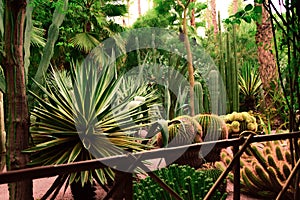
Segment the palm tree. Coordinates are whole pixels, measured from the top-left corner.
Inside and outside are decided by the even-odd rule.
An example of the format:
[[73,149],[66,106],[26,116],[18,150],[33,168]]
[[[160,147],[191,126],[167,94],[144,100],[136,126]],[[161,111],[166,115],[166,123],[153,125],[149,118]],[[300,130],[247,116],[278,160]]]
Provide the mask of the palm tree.
[[[7,0],[5,3],[5,13],[6,11],[4,30],[5,30],[4,37],[4,48],[5,54],[2,63],[4,70],[6,85],[7,108],[8,112],[7,119],[7,136],[8,140],[7,151],[7,166],[8,170],[14,170],[27,167],[25,166],[29,160],[28,155],[22,153],[22,150],[28,147],[29,141],[29,119],[27,103],[24,62],[23,57],[24,27],[26,8],[26,0],[12,0],[14,1]],[[23,180],[9,185],[10,189],[10,199],[33,199],[32,194],[32,180]]]
[[272,93],[277,89],[278,85],[277,83],[278,79],[277,67],[274,54],[272,52],[273,48],[272,44],[273,40],[272,26],[270,16],[267,10],[261,5],[255,4],[262,7],[262,15],[261,22],[257,22],[257,30],[255,38],[258,50],[259,72],[262,83],[262,85],[264,92],[264,98],[265,107],[270,109],[274,106],[273,103]]

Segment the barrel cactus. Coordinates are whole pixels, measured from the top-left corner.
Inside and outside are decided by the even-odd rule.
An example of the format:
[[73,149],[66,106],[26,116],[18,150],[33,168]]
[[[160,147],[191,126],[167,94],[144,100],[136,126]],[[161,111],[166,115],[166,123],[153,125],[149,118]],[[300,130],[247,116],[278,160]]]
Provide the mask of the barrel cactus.
[[[202,133],[203,131],[202,138],[204,142],[221,140],[223,139],[227,139],[228,137],[228,133],[226,125],[223,119],[216,115],[212,114],[201,114],[194,116],[194,118],[202,127]],[[214,148],[203,149],[202,152],[206,161],[209,162],[214,162],[220,160],[220,154],[221,148],[220,148],[212,147]]]
[[[193,118],[187,115],[182,115],[184,116],[179,116],[170,121],[162,120],[157,121],[149,130],[146,138],[150,138],[149,142],[151,146],[158,148],[174,147],[196,143],[202,142],[202,128],[200,124]],[[177,159],[175,161],[173,156],[165,158],[168,164],[172,162],[183,165],[187,164],[193,167],[198,168],[202,166],[203,162],[202,157],[200,157],[198,151],[186,151],[185,153],[183,149],[182,155]]]

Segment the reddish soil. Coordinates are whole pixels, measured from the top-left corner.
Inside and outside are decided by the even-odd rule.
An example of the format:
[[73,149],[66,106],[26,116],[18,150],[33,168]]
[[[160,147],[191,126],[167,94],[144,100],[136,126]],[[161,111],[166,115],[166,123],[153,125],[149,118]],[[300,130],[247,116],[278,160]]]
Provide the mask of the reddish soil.
[[[56,177],[51,177],[47,178],[35,179],[33,182],[33,193],[34,199],[38,200],[39,199],[44,195],[54,181]],[[73,200],[72,195],[69,187],[66,191],[64,194],[63,188],[62,188],[56,199],[61,200]],[[7,184],[0,184],[0,200],[9,200],[9,195],[8,188]],[[232,200],[233,198],[233,183],[228,180],[227,183],[227,191],[228,195],[227,200]],[[105,192],[100,186],[96,186],[97,200],[101,200],[104,196]],[[241,194],[241,200],[260,200],[258,199],[254,198]],[[164,163],[159,163],[162,164]],[[5,167],[4,170],[5,172]]]
[[[33,187],[34,199],[40,199],[46,192],[55,179],[55,177],[49,177],[51,178],[47,178],[37,179],[33,181]],[[8,189],[6,184],[2,184],[1,186],[0,184],[0,200],[8,200],[9,198]],[[70,190],[69,187],[64,195],[63,192],[63,188],[62,190],[59,194],[56,199],[63,200],[73,200],[72,195]],[[229,181],[228,180],[227,189],[228,195],[227,200],[232,200],[233,198],[233,184]],[[97,187],[97,196],[99,200],[101,200],[105,193],[100,187]],[[241,194],[241,200],[259,200],[255,198],[254,198]]]

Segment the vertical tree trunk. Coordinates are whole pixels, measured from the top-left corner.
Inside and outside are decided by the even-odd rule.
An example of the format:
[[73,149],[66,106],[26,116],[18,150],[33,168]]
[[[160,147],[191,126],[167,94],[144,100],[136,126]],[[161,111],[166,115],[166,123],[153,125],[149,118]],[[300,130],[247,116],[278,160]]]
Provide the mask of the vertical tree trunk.
[[1,90],[0,93],[0,154],[5,153],[6,151],[6,135],[5,128],[4,111],[3,94]]
[[140,1],[142,0],[138,0],[138,15],[140,18],[141,14],[141,2]]
[[[8,170],[14,170],[24,168],[29,160],[28,155],[23,154],[21,151],[28,148],[29,132],[29,119],[27,102],[25,78],[25,73],[23,55],[23,48],[24,26],[26,7],[26,0],[6,0],[5,17],[5,56],[3,65],[5,73],[6,83],[7,89],[6,93],[8,110],[7,115],[7,167]],[[10,184],[9,183],[10,199],[13,200],[28,200],[33,199],[32,194],[32,180],[25,180]]]
[[[195,9],[193,8],[191,12],[191,17],[190,22],[192,27],[196,28],[195,17]],[[191,2],[195,2],[195,0],[191,0]]]
[[218,25],[217,20],[216,5],[216,0],[211,0],[210,3],[211,8],[212,24],[214,28],[214,34],[217,35],[218,33]]
[[274,85],[276,90],[278,77],[276,63],[274,55],[272,52],[272,42],[273,40],[272,27],[269,14],[266,9],[262,6],[262,18],[261,22],[257,22],[257,30],[255,38],[258,49],[258,57],[260,66],[259,67],[260,78],[261,78],[265,95],[265,103],[267,107],[271,105],[272,103],[272,98],[270,94],[269,93],[272,88],[271,86]]
[[[205,15],[207,27],[207,28],[209,31],[212,25],[211,17],[212,13],[211,15],[211,9],[210,9],[208,5],[207,7]],[[209,0],[206,1],[207,5],[209,4]]]
[[182,24],[184,37],[184,42],[187,53],[187,60],[188,64],[187,64],[190,88],[189,94],[190,100],[191,117],[195,115],[194,92],[194,70],[193,65],[192,54],[189,40],[188,36],[187,17],[187,10],[189,5],[191,1],[192,0],[188,1],[187,2],[185,6],[180,0],[177,0],[177,2],[183,9],[183,20]]
[[239,4],[238,5],[238,0],[233,0],[232,4],[233,2],[233,14],[237,13]]

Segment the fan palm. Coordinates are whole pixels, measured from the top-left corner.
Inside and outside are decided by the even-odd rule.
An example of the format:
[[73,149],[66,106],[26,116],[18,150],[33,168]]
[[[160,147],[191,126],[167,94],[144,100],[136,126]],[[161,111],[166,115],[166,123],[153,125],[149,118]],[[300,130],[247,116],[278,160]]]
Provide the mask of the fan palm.
[[[25,151],[32,154],[32,161],[28,164],[33,165],[52,165],[68,163],[85,160],[122,154],[128,152],[137,151],[141,151],[149,147],[140,142],[141,138],[137,138],[134,136],[139,127],[141,122],[144,122],[147,111],[146,107],[156,99],[152,96],[148,94],[144,102],[130,109],[125,109],[127,104],[133,99],[134,94],[132,94],[118,104],[114,103],[120,83],[120,78],[117,78],[115,66],[110,63],[106,66],[100,65],[92,61],[88,61],[79,66],[75,66],[70,76],[73,84],[71,88],[69,86],[70,80],[59,73],[53,70],[52,78],[47,81],[46,86],[38,85],[44,94],[43,98],[31,92],[36,99],[39,105],[35,107],[31,114],[37,119],[32,125],[31,132],[35,146]],[[66,186],[74,182],[79,182],[83,186],[90,184],[95,180],[102,185],[106,184],[109,178],[113,178],[113,171],[109,168],[81,172],[59,176],[53,185],[45,195],[45,199],[55,190],[54,194],[58,192],[64,183],[67,181]]]

